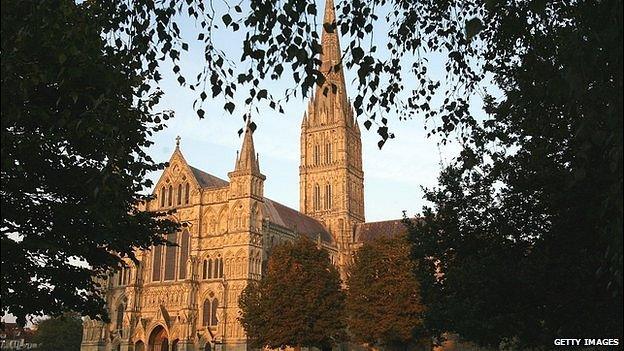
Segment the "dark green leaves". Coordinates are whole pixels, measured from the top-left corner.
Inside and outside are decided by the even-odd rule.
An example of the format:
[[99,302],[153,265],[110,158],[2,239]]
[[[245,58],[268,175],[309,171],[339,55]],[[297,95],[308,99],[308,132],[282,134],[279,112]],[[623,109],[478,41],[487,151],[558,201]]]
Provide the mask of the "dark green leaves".
[[228,14],[226,14],[222,16],[222,20],[225,25],[227,26],[231,24],[232,22],[232,17]]
[[235,104],[232,102],[227,102],[224,106],[225,110],[226,110],[231,114],[232,114],[235,108]]
[[470,41],[483,29],[483,25],[480,19],[478,18],[473,18],[471,19],[466,21],[465,27],[466,37],[468,41]]
[[[242,293],[239,302],[241,315],[239,319],[249,338],[252,346],[261,348],[266,346],[270,348],[305,346],[323,349],[330,348],[343,340],[345,336],[344,294],[340,286],[339,273],[330,261],[329,256],[323,249],[318,249],[316,244],[303,236],[293,243],[287,243],[276,246],[270,255],[266,273],[259,282],[252,283]],[[289,290],[290,294],[283,294]],[[277,314],[281,318],[274,318]]]

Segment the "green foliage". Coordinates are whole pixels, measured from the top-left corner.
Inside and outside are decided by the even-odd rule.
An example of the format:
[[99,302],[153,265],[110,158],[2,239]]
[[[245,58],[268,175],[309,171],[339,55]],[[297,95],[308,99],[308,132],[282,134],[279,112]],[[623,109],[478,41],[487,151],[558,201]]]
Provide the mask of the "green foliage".
[[427,336],[423,323],[424,306],[421,304],[419,283],[413,273],[415,267],[410,258],[410,245],[404,236],[390,239],[384,237],[365,244],[357,251],[353,265],[350,267],[346,305],[348,328],[355,341],[373,346],[381,346],[387,349],[409,349],[409,345],[417,342]]
[[38,322],[36,331],[34,335],[33,342],[38,344],[37,351],[79,351],[82,338],[82,320],[79,315],[71,314],[65,314],[58,317],[52,318],[47,318]]
[[275,348],[308,346],[306,347],[330,348],[344,339],[344,294],[341,289],[339,274],[330,261],[328,254],[323,249],[318,249],[315,243],[304,237],[293,243],[287,243],[276,246],[269,259],[267,272],[259,282],[248,285],[240,297],[239,304],[242,311],[240,320],[252,344],[256,347],[266,347]]
[[2,1],[1,49],[2,61],[1,203],[2,313],[11,312],[22,325],[29,315],[58,315],[69,309],[96,318],[107,318],[97,282],[92,277],[104,277],[110,270],[120,266],[122,257],[133,257],[133,248],[148,248],[151,244],[162,242],[160,234],[176,229],[176,225],[153,214],[138,211],[137,203],[145,198],[139,193],[151,185],[145,178],[146,173],[162,168],[144,153],[151,135],[162,128],[161,119],[167,116],[150,112],[160,97],[159,93],[146,94],[140,90],[145,79],[134,68],[135,62],[123,52],[111,47],[101,35],[109,20],[91,6],[97,2],[53,1],[10,1]]
[[589,1],[564,4],[557,2],[533,2],[508,6],[495,2],[487,2],[485,26],[479,34],[496,39],[493,50],[500,55],[485,57],[503,93],[501,98],[486,97],[488,119],[469,127],[461,157],[440,174],[439,187],[426,191],[426,198],[435,205],[424,210],[421,221],[413,225],[410,238],[413,243],[413,256],[422,271],[420,275],[423,301],[427,307],[426,321],[440,330],[457,331],[462,337],[486,345],[497,346],[503,341],[550,350],[554,338],[564,335],[622,337],[622,93],[622,1]]

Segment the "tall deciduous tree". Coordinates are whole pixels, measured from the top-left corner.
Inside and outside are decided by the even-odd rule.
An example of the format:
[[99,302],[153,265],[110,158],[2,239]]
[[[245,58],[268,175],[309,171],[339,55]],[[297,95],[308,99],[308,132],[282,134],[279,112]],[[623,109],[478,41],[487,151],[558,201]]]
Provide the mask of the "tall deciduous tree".
[[276,246],[269,259],[267,272],[258,283],[248,285],[242,294],[239,303],[242,313],[240,320],[252,344],[258,347],[268,347],[272,348],[308,346],[329,349],[344,339],[344,293],[341,289],[339,274],[331,262],[328,254],[309,239],[302,238],[292,243],[287,243]]
[[69,313],[53,318],[47,318],[38,322],[33,340],[37,345],[37,350],[46,351],[79,351],[82,339],[82,320],[79,315]]
[[106,313],[94,276],[102,276],[121,264],[121,257],[133,257],[133,248],[148,248],[151,244],[163,242],[159,234],[174,230],[176,226],[154,214],[137,211],[137,204],[144,198],[140,193],[151,184],[145,178],[146,173],[159,168],[145,152],[152,134],[162,128],[161,115],[152,113],[152,108],[158,101],[160,93],[147,95],[141,89],[144,79],[133,66],[135,62],[121,52],[110,47],[101,34],[108,20],[90,9],[92,2],[58,1],[10,1],[2,1],[1,72],[1,207],[2,313],[12,313],[22,325],[28,315],[56,315],[69,310],[105,319]]
[[[479,343],[496,346],[503,341],[550,349],[554,338],[564,335],[622,337],[622,102],[622,1],[582,1],[571,3],[529,3],[511,8],[516,20],[501,23],[496,35],[514,39],[507,47],[522,45],[509,62],[494,61],[497,82],[505,94],[501,99],[486,98],[486,107],[491,117],[471,129],[460,158],[440,175],[438,188],[428,190],[425,197],[435,205],[424,211],[422,220],[411,229],[415,258],[429,273],[422,276],[423,296],[430,322]],[[532,30],[512,36],[512,31],[523,28]],[[493,2],[489,11],[496,12],[500,4]],[[499,41],[500,50],[507,45]]]
[[415,266],[410,257],[410,246],[405,236],[401,236],[394,238],[381,238],[365,244],[357,251],[354,262],[350,267],[349,272],[346,306],[348,328],[355,341],[373,346],[380,346],[390,350],[415,350],[418,344],[429,345],[423,322],[423,315],[425,308],[421,302],[419,284],[414,273]]

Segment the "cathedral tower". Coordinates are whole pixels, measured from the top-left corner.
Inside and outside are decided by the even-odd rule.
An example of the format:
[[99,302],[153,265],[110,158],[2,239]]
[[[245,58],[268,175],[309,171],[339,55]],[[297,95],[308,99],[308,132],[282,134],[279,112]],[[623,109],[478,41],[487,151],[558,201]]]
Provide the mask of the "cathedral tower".
[[[323,222],[340,246],[348,244],[351,240],[351,231],[355,224],[364,222],[363,176],[361,142],[360,130],[354,118],[353,111],[347,96],[345,80],[342,65],[338,29],[328,32],[323,25],[322,39],[321,69],[326,79],[325,83],[317,88],[310,100],[301,125],[300,195],[300,211]],[[323,23],[334,24],[336,19],[333,0],[327,0]]]

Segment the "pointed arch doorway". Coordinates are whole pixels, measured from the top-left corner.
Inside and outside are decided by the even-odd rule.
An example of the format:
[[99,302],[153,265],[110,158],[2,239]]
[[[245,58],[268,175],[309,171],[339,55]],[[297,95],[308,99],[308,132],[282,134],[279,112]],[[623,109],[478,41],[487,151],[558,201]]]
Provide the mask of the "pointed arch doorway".
[[151,333],[148,342],[148,351],[170,351],[169,347],[169,343],[167,331],[161,326],[156,326]]

